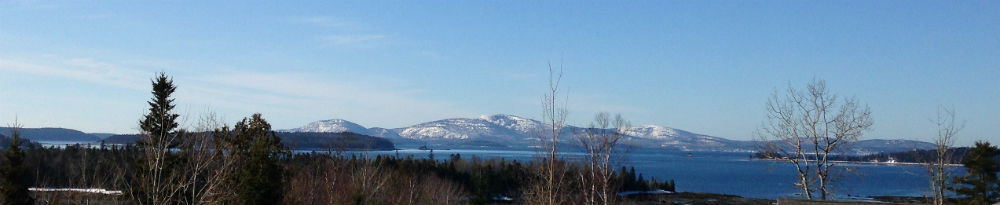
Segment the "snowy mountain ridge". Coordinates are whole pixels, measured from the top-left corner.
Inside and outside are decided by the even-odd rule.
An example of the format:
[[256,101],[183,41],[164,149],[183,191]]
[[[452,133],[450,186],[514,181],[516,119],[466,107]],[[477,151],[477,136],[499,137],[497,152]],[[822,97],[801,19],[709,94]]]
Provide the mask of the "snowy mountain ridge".
[[363,126],[343,119],[330,119],[310,123],[302,127],[284,130],[278,130],[284,132],[334,132],[332,133],[350,132],[367,135],[372,135],[371,131]]
[[[485,147],[530,147],[537,144],[537,132],[545,127],[544,123],[537,120],[512,115],[497,114],[493,115],[482,115],[477,118],[453,118],[421,123],[412,126],[390,129],[375,127],[370,128],[342,119],[336,119],[317,121],[298,128],[279,130],[279,132],[349,132],[386,138],[397,144],[412,145],[431,145],[439,147],[462,146]],[[625,131],[625,143],[631,146],[684,151],[752,151],[755,147],[754,142],[734,140],[718,137],[694,133],[688,131],[657,125],[643,125],[631,127]],[[862,146],[856,148],[858,152],[879,152],[885,150],[915,149],[928,147],[930,143],[908,140],[863,140],[856,143]],[[584,129],[574,126],[566,126],[563,131],[563,137],[559,143],[572,145],[577,136],[582,136]]]
[[[281,132],[350,132],[386,138],[395,142],[406,141],[411,144],[418,141],[424,144],[447,145],[475,145],[480,144],[522,147],[532,146],[536,140],[536,136],[540,129],[544,129],[544,123],[533,119],[512,115],[496,114],[494,115],[482,115],[477,118],[453,118],[421,123],[411,126],[391,129],[379,128],[367,128],[358,124],[342,119],[323,120],[310,123],[302,127],[284,130]],[[727,146],[727,139],[698,134],[658,125],[646,125],[632,127],[626,131],[626,141],[645,147],[661,147],[686,150],[715,149],[722,149]],[[574,126],[566,126],[563,131],[564,137],[561,143],[571,143],[575,136],[582,133],[582,128]]]

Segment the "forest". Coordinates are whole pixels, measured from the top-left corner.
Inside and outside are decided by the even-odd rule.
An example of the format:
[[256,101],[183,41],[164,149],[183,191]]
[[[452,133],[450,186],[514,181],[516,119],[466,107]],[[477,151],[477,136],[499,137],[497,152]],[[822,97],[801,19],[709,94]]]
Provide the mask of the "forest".
[[[281,204],[480,204],[504,202],[512,202],[523,197],[522,190],[536,177],[531,173],[537,170],[537,164],[499,159],[484,160],[474,157],[465,157],[456,154],[439,159],[423,159],[388,155],[370,156],[316,151],[291,155],[276,160],[282,171],[279,183],[272,184],[280,189]],[[95,148],[86,148],[78,145],[61,148],[47,148],[34,145],[25,145],[25,163],[35,187],[80,187],[122,190],[135,178],[129,174],[139,171],[138,157],[142,155],[137,146],[102,146]],[[673,181],[658,182],[654,179],[646,179],[632,168],[621,167],[614,177],[620,183],[617,192],[660,189],[674,192]],[[83,193],[65,193],[44,198],[52,204],[71,204],[84,200],[98,201],[110,204],[134,204],[128,195],[102,195]],[[195,199],[185,197],[193,193],[183,193],[172,203],[185,204],[205,204],[235,202],[230,199]],[[567,186],[579,190],[582,182],[572,181]],[[582,171],[583,167],[575,166],[566,171],[572,174]]]

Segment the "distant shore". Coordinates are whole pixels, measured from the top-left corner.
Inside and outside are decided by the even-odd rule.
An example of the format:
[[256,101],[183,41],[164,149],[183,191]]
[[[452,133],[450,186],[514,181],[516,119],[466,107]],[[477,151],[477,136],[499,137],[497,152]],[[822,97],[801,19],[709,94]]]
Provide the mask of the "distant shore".
[[[927,163],[907,162],[888,162],[880,161],[876,162],[868,161],[855,161],[833,160],[828,161],[830,162],[840,164],[865,164],[888,165],[894,165],[917,166],[923,166],[928,165]],[[757,158],[755,157],[750,160],[771,161],[787,161],[786,159],[780,158]],[[946,166],[955,167],[959,167],[964,165],[961,164],[946,164]],[[809,162],[815,162],[819,160],[806,160]]]

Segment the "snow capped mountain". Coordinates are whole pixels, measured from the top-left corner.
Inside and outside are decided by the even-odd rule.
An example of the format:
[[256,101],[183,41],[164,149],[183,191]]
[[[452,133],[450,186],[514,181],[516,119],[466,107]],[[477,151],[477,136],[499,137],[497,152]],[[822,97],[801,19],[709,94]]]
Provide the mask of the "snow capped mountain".
[[742,146],[727,139],[693,133],[687,131],[656,125],[646,125],[633,127],[624,132],[628,136],[644,143],[656,144],[664,148],[672,148],[682,150],[711,150],[729,148]]
[[373,136],[386,138],[395,139],[399,139],[403,137],[394,131],[393,130],[379,127],[374,127],[368,129],[372,135]]
[[346,120],[340,119],[331,119],[329,120],[325,120],[313,122],[306,125],[302,127],[284,130],[279,130],[282,132],[330,132],[334,133],[351,132],[359,134],[367,135],[372,136],[373,134],[370,130],[360,125]]
[[519,134],[504,126],[496,124],[484,119],[454,118],[423,123],[409,127],[392,129],[404,138],[424,140],[496,140],[505,141],[506,139],[518,136]]
[[[497,114],[495,115],[482,115],[478,118],[454,118],[422,123],[408,127],[389,129],[375,127],[368,128],[343,119],[335,119],[313,122],[299,128],[281,130],[285,132],[351,132],[390,139],[397,143],[417,144],[421,142],[426,143],[430,142],[441,145],[478,145],[531,146],[535,139],[534,135],[544,128],[544,123],[536,120],[512,115]],[[632,127],[626,134],[629,140],[643,146],[682,147],[688,143],[702,142],[714,147],[723,145],[724,139],[690,133],[686,131],[654,125]],[[582,129],[574,126],[566,126],[562,142],[571,142]]]
[[[664,139],[677,137],[681,134],[675,129],[661,126],[653,125],[646,125],[644,126],[640,126],[632,127],[625,132],[625,134],[635,137],[646,139]],[[682,132],[689,135],[692,133],[686,132]]]
[[523,133],[530,134],[537,131],[543,126],[542,122],[535,120],[512,115],[506,115],[499,114],[495,115],[483,115],[479,118],[489,122]]

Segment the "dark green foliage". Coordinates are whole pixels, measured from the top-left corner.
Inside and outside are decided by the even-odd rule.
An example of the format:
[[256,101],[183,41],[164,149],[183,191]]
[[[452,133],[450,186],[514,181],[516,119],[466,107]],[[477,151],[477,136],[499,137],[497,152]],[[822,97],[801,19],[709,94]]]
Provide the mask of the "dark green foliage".
[[3,153],[3,165],[0,174],[3,174],[3,184],[2,191],[4,204],[17,205],[29,205],[34,203],[34,199],[29,194],[28,188],[33,185],[32,177],[29,176],[29,169],[25,162],[25,153],[21,148],[22,140],[19,135],[17,128],[14,128],[11,133],[11,138],[8,148]]
[[298,149],[323,150],[331,149],[338,150],[391,150],[395,149],[394,145],[391,141],[381,138],[348,132],[342,133],[328,133],[306,132],[276,132],[277,136],[280,137],[285,145],[291,148]]
[[[177,134],[175,130],[178,126],[177,119],[180,116],[171,112],[175,106],[173,103],[174,99],[169,96],[177,89],[173,84],[172,79],[168,78],[165,73],[161,73],[152,83],[153,89],[152,94],[155,96],[148,102],[149,106],[149,111],[140,122],[140,127],[144,133],[150,135],[149,139],[140,143],[140,146],[160,145],[162,140],[174,139],[172,136]],[[174,145],[169,147],[173,148],[177,142],[165,142],[169,145]]]
[[998,179],[997,174],[1000,169],[1000,165],[994,158],[1000,155],[1000,150],[995,146],[990,145],[988,142],[978,141],[975,145],[965,157],[962,161],[962,163],[966,169],[966,175],[962,177],[956,177],[955,181],[959,186],[955,188],[955,193],[965,196],[968,204],[991,204],[1000,201],[1000,184],[998,184]]
[[176,199],[167,196],[180,197],[172,193],[171,184],[178,182],[168,180],[168,178],[182,172],[185,159],[179,158],[177,154],[168,151],[177,147],[179,138],[183,134],[177,131],[178,124],[176,121],[179,115],[172,112],[175,106],[171,97],[176,88],[173,84],[172,80],[161,72],[152,82],[152,91],[153,97],[148,101],[149,111],[139,123],[142,131],[142,140],[136,143],[143,153],[137,158],[138,170],[133,177],[128,177],[132,186],[127,190],[136,202],[142,204],[159,204],[168,203]]
[[622,184],[619,191],[649,191],[657,189],[661,189],[667,191],[675,191],[675,185],[673,180],[665,181],[660,182],[653,178],[646,180],[641,173],[637,175],[634,167],[627,169],[623,166],[617,175]]
[[142,136],[138,134],[120,134],[118,135],[113,135],[106,138],[100,141],[110,144],[136,144],[140,141],[142,140]]
[[135,146],[109,146],[93,148],[85,148],[78,145],[72,145],[64,148],[35,148],[26,151],[26,164],[30,166],[30,171],[37,174],[37,186],[44,187],[88,187],[114,189],[118,184],[114,183],[118,179],[131,181],[133,176],[128,174],[137,172],[136,158],[142,154]]
[[227,139],[234,149],[230,150],[240,159],[244,160],[239,169],[240,173],[236,176],[237,188],[237,203],[250,205],[265,204],[278,204],[283,202],[283,168],[278,161],[288,155],[280,139],[271,130],[271,126],[258,113],[249,118],[245,118],[235,126],[232,132],[233,136]]

